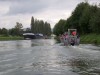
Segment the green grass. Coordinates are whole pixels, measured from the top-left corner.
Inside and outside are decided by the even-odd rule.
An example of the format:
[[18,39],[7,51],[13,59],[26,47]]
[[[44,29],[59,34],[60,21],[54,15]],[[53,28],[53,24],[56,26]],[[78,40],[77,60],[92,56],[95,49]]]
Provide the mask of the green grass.
[[89,34],[80,36],[81,38],[81,43],[91,43],[96,44],[100,44],[100,34]]
[[13,40],[23,40],[25,38],[18,36],[0,36],[0,41]]

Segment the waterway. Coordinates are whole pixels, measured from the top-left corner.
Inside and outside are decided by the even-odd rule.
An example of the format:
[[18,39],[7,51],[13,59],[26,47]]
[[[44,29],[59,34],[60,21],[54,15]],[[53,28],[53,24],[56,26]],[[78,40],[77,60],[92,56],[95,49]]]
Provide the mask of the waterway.
[[53,39],[36,39],[34,40],[28,40],[4,41],[0,41],[0,75],[100,75],[100,46],[90,45],[92,44],[81,44],[78,46],[64,46],[60,43],[58,43]]

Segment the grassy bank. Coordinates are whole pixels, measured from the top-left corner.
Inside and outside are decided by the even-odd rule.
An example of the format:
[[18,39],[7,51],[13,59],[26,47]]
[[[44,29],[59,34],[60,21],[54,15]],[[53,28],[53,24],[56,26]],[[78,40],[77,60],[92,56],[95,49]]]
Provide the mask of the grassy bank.
[[23,40],[25,38],[18,36],[0,36],[0,41],[13,40]]
[[83,35],[79,36],[81,37],[81,43],[85,43],[96,44],[100,44],[100,33],[99,35],[97,34],[86,34],[88,35]]

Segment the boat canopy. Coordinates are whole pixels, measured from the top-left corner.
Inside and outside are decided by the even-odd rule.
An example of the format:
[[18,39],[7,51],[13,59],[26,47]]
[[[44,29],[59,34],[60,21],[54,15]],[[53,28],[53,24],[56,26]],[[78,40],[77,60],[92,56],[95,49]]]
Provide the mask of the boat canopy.
[[36,35],[33,33],[25,33],[22,35]]

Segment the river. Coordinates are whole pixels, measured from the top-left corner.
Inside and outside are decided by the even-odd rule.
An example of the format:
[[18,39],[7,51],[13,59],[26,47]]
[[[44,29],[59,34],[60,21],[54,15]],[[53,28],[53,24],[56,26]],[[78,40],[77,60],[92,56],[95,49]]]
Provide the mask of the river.
[[60,43],[58,43],[53,39],[37,39],[33,40],[26,40],[8,41],[0,41],[0,75],[100,75],[100,47],[98,46],[93,45],[89,44],[81,44],[78,46],[64,46]]

